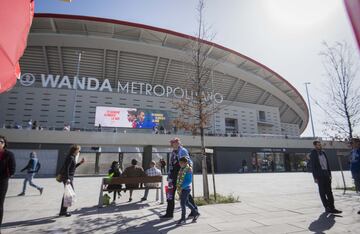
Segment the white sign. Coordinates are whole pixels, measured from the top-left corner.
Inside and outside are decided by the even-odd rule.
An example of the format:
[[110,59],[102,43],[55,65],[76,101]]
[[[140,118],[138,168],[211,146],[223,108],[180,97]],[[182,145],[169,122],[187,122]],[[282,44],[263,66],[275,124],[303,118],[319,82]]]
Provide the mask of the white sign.
[[[114,88],[108,79],[104,79],[101,83],[97,78],[91,77],[85,77],[79,78],[75,76],[71,80],[68,76],[64,76],[48,74],[47,77],[45,74],[41,74],[41,83],[43,88],[62,88],[82,90],[95,91],[103,91],[123,93],[129,94],[137,94],[150,96],[165,97],[173,97],[179,99],[185,98],[190,100],[194,98],[197,94],[192,91],[189,91],[180,87],[165,86],[158,84],[153,85],[149,83],[137,82],[126,82],[117,81],[117,82]],[[214,100],[215,103],[219,104],[223,102],[223,95],[219,93],[209,92],[204,95],[206,100]],[[20,79],[22,86],[28,86],[32,85],[35,81],[35,75],[28,73]]]
[[136,109],[126,108],[106,107],[101,106],[97,106],[96,108],[95,121],[95,126],[99,126],[99,124],[103,127],[126,127],[130,128],[134,126],[132,126],[132,122],[128,117],[128,113],[131,112],[136,111]]
[[30,86],[34,84],[35,82],[35,76],[33,74],[29,73],[24,73],[26,74],[22,74],[20,78],[20,83],[24,86]]

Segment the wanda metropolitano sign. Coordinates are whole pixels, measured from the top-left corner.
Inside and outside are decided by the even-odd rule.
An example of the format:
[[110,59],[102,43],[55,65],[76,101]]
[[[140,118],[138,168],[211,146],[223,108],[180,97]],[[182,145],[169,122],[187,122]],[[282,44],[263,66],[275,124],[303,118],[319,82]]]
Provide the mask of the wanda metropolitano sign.
[[[166,97],[173,97],[179,99],[192,99],[197,95],[193,91],[189,91],[180,87],[165,86],[158,84],[153,85],[153,84],[141,82],[126,82],[118,80],[115,85],[111,85],[109,79],[105,79],[101,81],[99,79],[92,77],[83,77],[79,78],[75,76],[71,79],[67,76],[48,74],[41,74],[36,76],[31,73],[24,73],[20,79],[20,84],[23,86],[33,86],[37,80],[41,82],[41,86],[44,88],[69,89],[73,89],[90,91],[113,92],[131,94],[137,94],[149,96]],[[216,103],[219,104],[223,102],[223,95],[212,91],[205,94],[207,100],[212,100]]]

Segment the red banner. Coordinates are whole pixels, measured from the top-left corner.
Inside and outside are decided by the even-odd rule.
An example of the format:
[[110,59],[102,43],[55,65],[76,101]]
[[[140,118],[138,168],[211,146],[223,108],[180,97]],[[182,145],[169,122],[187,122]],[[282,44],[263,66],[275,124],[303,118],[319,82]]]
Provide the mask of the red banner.
[[34,0],[1,0],[0,3],[0,71],[0,93],[4,92],[12,88],[16,83],[16,79],[20,77],[20,72],[19,59],[23,54],[27,44],[27,40],[34,13]]
[[345,6],[347,11],[353,28],[358,45],[358,46],[360,50],[360,0],[344,0]]

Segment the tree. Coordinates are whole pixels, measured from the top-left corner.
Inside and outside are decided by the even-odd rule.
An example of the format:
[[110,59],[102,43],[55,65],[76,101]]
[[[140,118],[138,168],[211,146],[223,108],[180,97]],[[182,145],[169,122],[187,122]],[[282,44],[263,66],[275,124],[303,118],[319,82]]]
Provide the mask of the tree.
[[219,110],[219,105],[215,106],[211,81],[212,72],[220,60],[210,58],[211,49],[213,45],[210,43],[204,43],[205,41],[211,41],[214,37],[209,35],[209,28],[206,27],[203,16],[205,5],[203,0],[199,0],[197,8],[198,18],[197,16],[198,23],[195,38],[185,49],[185,56],[183,65],[185,78],[187,85],[186,89],[190,94],[186,96],[179,101],[174,101],[174,105],[179,110],[179,116],[172,122],[180,129],[184,129],[191,132],[194,135],[199,135],[201,139],[201,154],[203,185],[203,190],[204,198],[208,200],[209,198],[209,189],[207,171],[207,162],[205,150],[205,130],[209,128],[211,117],[212,119],[213,114]]
[[328,115],[329,120],[323,122],[332,135],[335,131],[335,137],[342,139],[346,138],[351,139],[354,134],[354,129],[360,121],[360,106],[359,83],[356,79],[359,66],[352,49],[346,42],[342,43],[338,42],[331,46],[324,42],[323,44],[325,48],[320,54],[322,57],[328,80],[327,81],[327,98],[324,105],[319,107]]

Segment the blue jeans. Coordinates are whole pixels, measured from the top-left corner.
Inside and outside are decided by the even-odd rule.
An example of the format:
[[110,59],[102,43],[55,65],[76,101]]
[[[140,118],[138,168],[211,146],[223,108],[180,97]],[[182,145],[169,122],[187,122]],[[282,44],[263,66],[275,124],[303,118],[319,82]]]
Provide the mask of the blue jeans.
[[38,186],[33,183],[32,181],[35,175],[35,173],[27,173],[27,174],[24,181],[23,186],[23,193],[25,193],[26,189],[26,185],[28,181],[29,183],[29,185],[36,188],[36,189],[40,190],[42,188]]
[[181,219],[185,220],[186,214],[186,206],[190,208],[191,212],[195,215],[199,213],[198,212],[196,208],[193,204],[189,202],[190,189],[183,189],[181,192],[180,198],[181,210],[182,210]]

